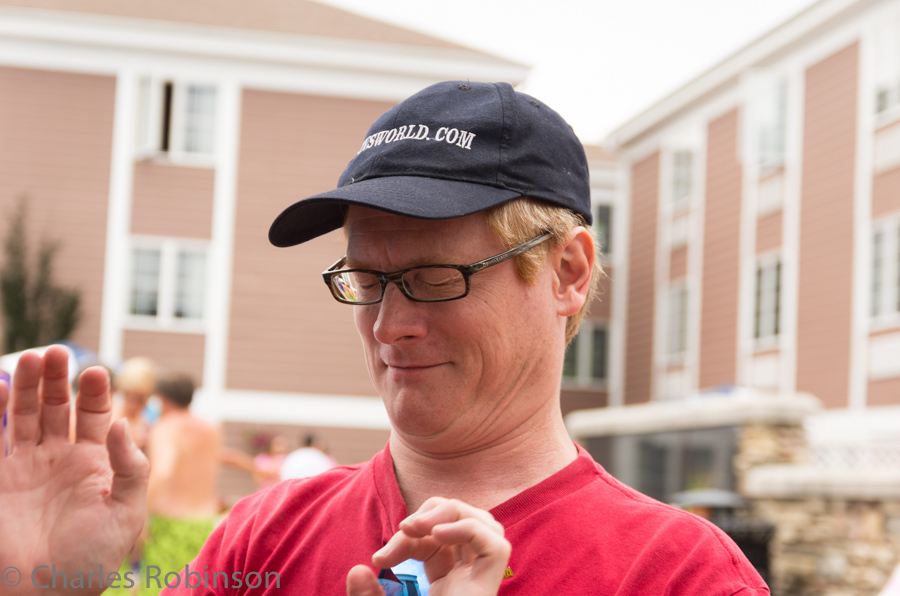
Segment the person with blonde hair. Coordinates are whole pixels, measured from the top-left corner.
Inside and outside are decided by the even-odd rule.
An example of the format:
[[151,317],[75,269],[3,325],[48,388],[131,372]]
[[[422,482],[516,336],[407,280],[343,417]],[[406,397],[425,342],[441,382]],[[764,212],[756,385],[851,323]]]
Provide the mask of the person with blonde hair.
[[149,399],[154,393],[156,381],[156,366],[151,359],[144,357],[132,357],[123,362],[113,380],[114,397],[112,415],[112,422],[125,417],[132,439],[141,450],[146,450],[150,429],[150,424],[144,415],[144,411]]
[[[598,273],[586,155],[570,126],[547,105],[502,83],[451,81],[432,85],[391,108],[373,124],[334,189],[287,206],[271,225],[268,239],[278,247],[295,246],[343,227],[347,250],[321,275],[333,298],[347,308],[360,336],[367,370],[391,420],[390,442],[370,461],[280,483],[238,502],[187,569],[172,580],[169,596],[199,596],[305,594],[475,596],[550,594],[677,594],[681,596],[763,596],[769,589],[732,540],[710,522],[647,497],[620,483],[569,437],[561,415],[560,394],[565,349],[590,301]],[[129,514],[140,506],[140,457],[123,446],[115,427],[109,438],[113,499],[78,511],[86,519],[100,520],[104,506],[122,519],[117,537],[131,528]],[[30,380],[17,390],[28,412],[39,399]],[[17,537],[28,530],[11,523],[0,492],[0,531],[7,522]],[[103,553],[108,561],[122,556],[118,539]],[[31,433],[23,433],[19,441],[32,449],[41,446]],[[0,544],[0,565],[14,555]],[[37,425],[35,414],[21,414],[26,425]],[[33,482],[48,477],[33,469]],[[222,585],[225,577],[247,583]]]

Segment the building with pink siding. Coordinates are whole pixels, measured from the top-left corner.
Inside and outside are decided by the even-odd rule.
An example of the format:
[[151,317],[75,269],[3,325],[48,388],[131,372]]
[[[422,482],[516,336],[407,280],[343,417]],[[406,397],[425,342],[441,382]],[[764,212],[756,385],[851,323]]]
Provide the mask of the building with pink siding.
[[0,208],[5,214],[22,194],[29,197],[31,237],[57,238],[63,245],[56,267],[61,283],[82,289],[84,318],[73,340],[97,352],[111,365],[133,355],[147,355],[161,364],[189,369],[201,387],[197,408],[231,425],[280,424],[284,430],[315,428],[343,462],[363,460],[383,444],[390,425],[368,379],[350,310],[334,302],[319,275],[344,250],[339,232],[291,250],[276,249],[267,242],[268,224],[290,202],[333,186],[374,118],[393,104],[430,83],[450,78],[522,81],[526,67],[441,40],[374,21],[306,0],[183,2],[4,0],[0,7]]
[[707,390],[741,386],[782,393],[808,392],[818,397],[827,411],[819,418],[822,428],[847,427],[848,412],[871,429],[885,429],[900,422],[900,1],[822,0],[681,87],[613,132],[604,145],[622,159],[625,175],[619,233],[625,236],[625,269],[617,272],[616,283],[627,289],[627,300],[617,312],[624,328],[621,393],[610,394],[611,403],[628,404],[684,398]]
[[[268,224],[290,202],[332,187],[374,119],[393,104],[433,82],[449,79],[523,81],[527,67],[445,41],[368,19],[308,0],[213,1],[61,0],[0,0],[0,211],[6,213],[23,194],[29,198],[31,236],[59,239],[63,247],[57,262],[58,281],[81,289],[84,316],[73,340],[99,354],[110,366],[136,354],[191,371],[199,385],[196,410],[225,424],[227,442],[246,449],[257,435],[287,434],[296,444],[305,432],[314,431],[342,464],[364,460],[383,446],[390,424],[369,380],[350,308],[333,301],[319,274],[344,251],[340,231],[291,249],[276,249],[267,242]],[[606,336],[616,332],[611,321],[612,290],[609,279],[567,368],[564,410],[605,405],[608,390]],[[599,226],[607,239],[615,201],[616,164],[604,151],[590,147]],[[232,475],[228,493],[247,489]],[[612,273],[621,248],[604,263]]]

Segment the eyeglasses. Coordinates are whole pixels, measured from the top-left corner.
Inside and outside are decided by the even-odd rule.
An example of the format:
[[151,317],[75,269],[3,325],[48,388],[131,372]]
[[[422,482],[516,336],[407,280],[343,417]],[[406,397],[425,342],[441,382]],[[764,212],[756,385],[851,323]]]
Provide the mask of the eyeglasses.
[[366,269],[338,269],[346,263],[346,256],[342,257],[323,273],[323,278],[335,299],[343,304],[366,305],[381,302],[388,282],[393,282],[408,299],[417,302],[441,302],[455,300],[465,297],[469,293],[471,275],[528,251],[551,237],[551,233],[545,233],[509,250],[475,263],[464,265],[442,264],[416,266],[392,273],[387,273]]

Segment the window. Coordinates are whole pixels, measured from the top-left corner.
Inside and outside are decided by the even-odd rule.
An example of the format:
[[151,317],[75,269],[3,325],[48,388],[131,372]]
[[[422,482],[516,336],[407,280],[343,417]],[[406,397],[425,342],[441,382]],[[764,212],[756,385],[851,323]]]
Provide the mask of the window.
[[145,78],[140,82],[139,101],[139,115],[137,137],[137,151],[140,156],[145,157],[163,154],[175,159],[212,156],[215,151],[216,86]]
[[871,288],[870,293],[871,301],[870,314],[873,319],[891,318],[900,314],[900,217],[892,217],[873,224],[871,275]]
[[678,492],[691,490],[716,489],[723,491],[735,491],[735,480],[733,460],[737,450],[739,435],[738,428],[731,426],[714,428],[698,428],[686,430],[640,434],[617,434],[610,436],[592,437],[585,439],[586,447],[600,464],[611,474],[629,486],[645,494],[670,503]]
[[780,332],[780,305],[781,283],[781,261],[777,257],[759,261],[756,269],[755,284],[754,331],[754,339],[759,340],[776,339]]
[[605,382],[607,375],[607,331],[605,327],[588,322],[584,322],[578,334],[566,349],[563,372],[563,379],[569,383],[580,385],[591,385]]
[[594,205],[593,209],[594,229],[599,243],[598,248],[601,255],[609,255],[611,248],[611,243],[612,207],[608,205]]
[[130,306],[129,313],[137,315],[157,316],[158,311],[161,252],[156,249],[151,249],[135,248],[132,253],[132,276]]
[[136,239],[133,244],[131,255],[131,266],[128,307],[128,314],[133,316],[135,321],[151,322],[156,326],[188,325],[202,322],[204,318],[207,268],[207,248],[201,243],[168,239],[164,240]]
[[674,208],[682,208],[688,205],[693,191],[693,167],[694,163],[693,152],[689,150],[678,150],[673,153],[672,172],[672,200]]
[[667,354],[669,361],[680,361],[684,356],[687,346],[687,329],[688,295],[687,289],[684,283],[678,283],[669,289],[667,340]]
[[750,163],[756,165],[763,171],[775,169],[784,163],[786,148],[788,84],[787,78],[767,72],[751,71],[746,78],[747,92],[747,134],[746,157]]
[[900,20],[895,20],[882,24],[876,32],[874,48],[875,60],[875,88],[874,109],[876,114],[883,114],[900,105]]

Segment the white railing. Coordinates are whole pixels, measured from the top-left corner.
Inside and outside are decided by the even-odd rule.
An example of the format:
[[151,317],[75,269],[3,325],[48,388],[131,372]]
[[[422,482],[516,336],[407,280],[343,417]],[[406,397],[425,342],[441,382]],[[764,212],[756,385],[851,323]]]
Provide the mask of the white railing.
[[826,470],[889,470],[900,471],[900,442],[888,443],[847,443],[825,444],[812,444],[809,448],[810,465],[815,468]]

